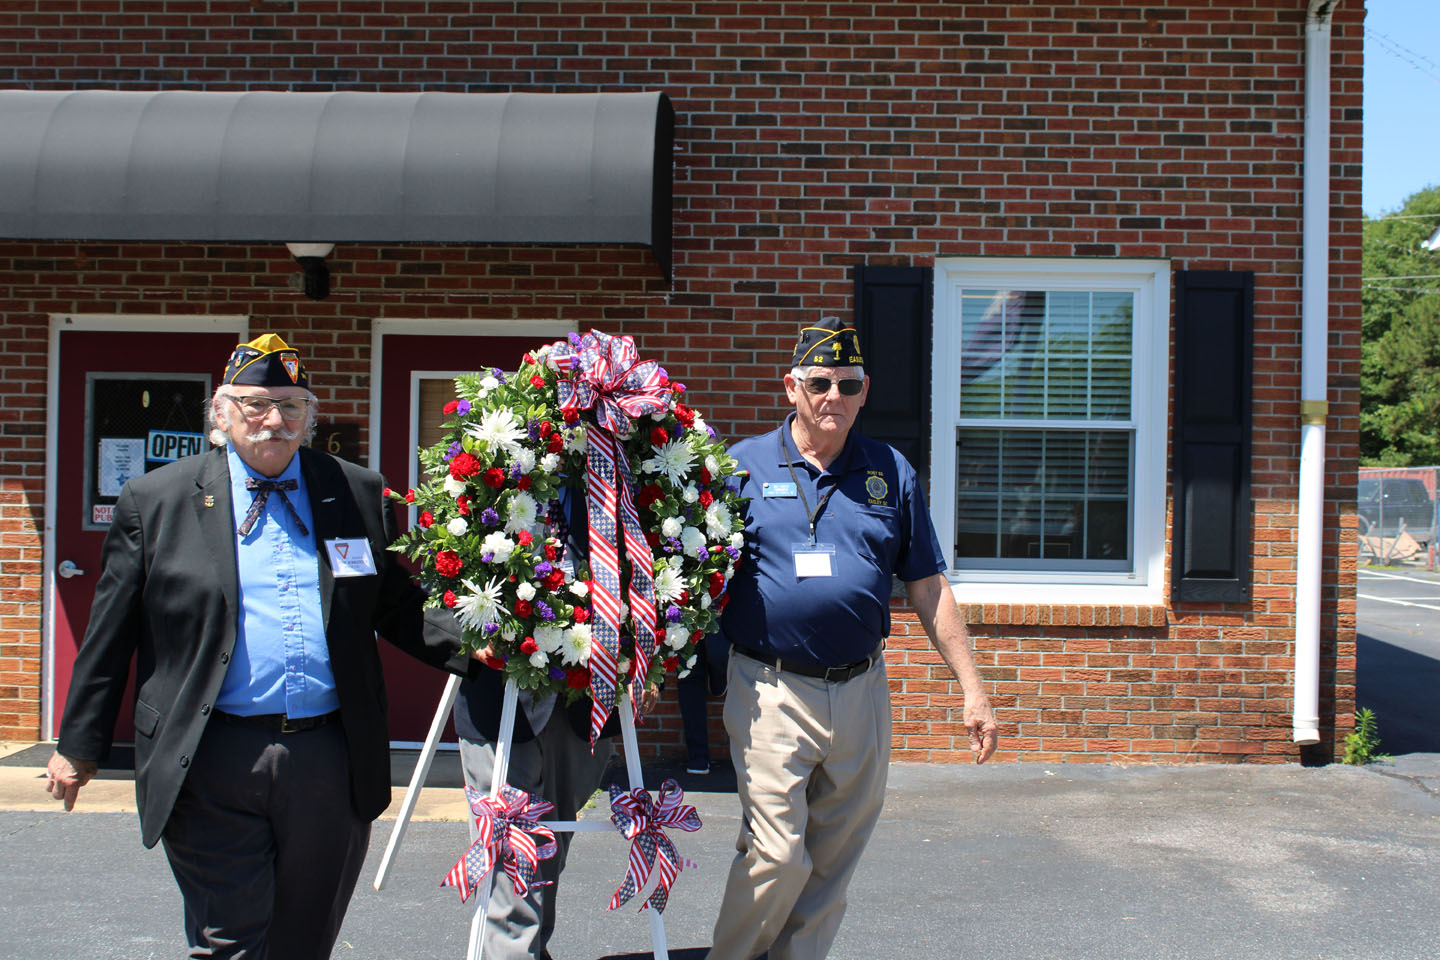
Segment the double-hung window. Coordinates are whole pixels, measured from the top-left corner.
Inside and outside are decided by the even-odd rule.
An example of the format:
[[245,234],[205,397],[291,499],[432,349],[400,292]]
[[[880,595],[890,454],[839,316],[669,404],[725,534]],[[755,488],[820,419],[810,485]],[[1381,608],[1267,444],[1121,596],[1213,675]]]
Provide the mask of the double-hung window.
[[940,259],[936,263],[932,457],[932,510],[961,600],[1028,603],[1151,604],[1162,601],[1164,545],[1165,427],[1168,398],[1169,267],[1164,261]]

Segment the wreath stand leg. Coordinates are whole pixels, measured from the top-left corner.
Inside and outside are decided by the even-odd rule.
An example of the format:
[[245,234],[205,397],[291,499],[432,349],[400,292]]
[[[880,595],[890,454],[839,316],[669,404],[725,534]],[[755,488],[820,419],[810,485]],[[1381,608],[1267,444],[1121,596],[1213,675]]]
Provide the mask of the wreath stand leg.
[[[383,888],[434,757],[440,735],[458,693],[460,678],[452,674],[443,693],[424,746],[373,886],[378,891]],[[506,683],[498,736],[495,747],[489,796],[495,797],[506,782],[519,691],[513,680]],[[644,786],[633,715],[628,690],[617,702],[629,788],[634,791]],[[497,871],[492,869],[485,884],[484,896],[478,896],[476,909],[471,921],[466,960],[482,960],[484,923]],[[662,913],[651,908],[649,914],[654,960],[669,960]],[[543,821],[543,825],[555,831],[582,832],[604,831],[611,826],[607,821]],[[644,897],[646,890],[637,891],[637,897]]]

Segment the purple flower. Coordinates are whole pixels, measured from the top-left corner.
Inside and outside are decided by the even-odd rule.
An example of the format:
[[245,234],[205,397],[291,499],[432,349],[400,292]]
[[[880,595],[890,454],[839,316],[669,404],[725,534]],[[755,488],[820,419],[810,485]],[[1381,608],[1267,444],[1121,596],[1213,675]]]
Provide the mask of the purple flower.
[[482,626],[482,633],[487,637],[492,636],[500,629],[497,623],[487,622]]
[[554,680],[559,680],[565,678],[565,672],[558,667],[552,667],[549,670],[549,677]]
[[488,526],[496,526],[499,522],[498,513],[492,508],[487,508],[480,514],[480,520]]
[[542,561],[534,567],[534,572],[538,575],[543,576],[550,573],[553,568],[550,562],[546,561]]
[[664,549],[669,554],[673,554],[681,552],[683,548],[681,541],[676,538],[669,538],[664,543]]
[[444,459],[447,462],[459,454],[463,449],[462,444],[458,441],[456,441],[451,444],[446,453]]
[[491,370],[492,375],[503,385],[507,382],[504,372],[499,367],[492,367]]
[[457,408],[457,413],[462,416],[466,415],[470,412],[472,404],[466,400],[459,400]]
[[683,424],[677,420],[671,432],[672,438],[679,438],[684,433],[686,429]]
[[567,338],[571,345],[577,348],[581,347],[582,341],[580,337],[574,332],[567,333]]
[[487,552],[480,557],[481,562],[485,563],[489,563],[493,562],[493,553]]
[[712,426],[707,422],[705,426],[708,434],[711,439],[715,439],[717,436],[716,432]]
[[671,604],[666,608],[665,615],[667,621],[671,623],[677,623],[682,617],[682,612],[678,606]]
[[539,422],[535,420],[530,420],[527,425],[527,431],[529,438],[532,442],[538,440],[539,436],[540,426]]
[[555,614],[547,604],[542,601],[536,601],[534,605],[534,609],[541,619],[548,621],[555,619]]
[[732,546],[726,546],[725,551],[726,553],[732,561],[738,561],[741,552],[736,548]]
[[520,465],[517,461],[512,467],[511,474],[510,473],[512,479],[518,479],[524,475]]
[[659,366],[658,371],[659,376],[663,379],[668,380],[668,373],[665,368]]

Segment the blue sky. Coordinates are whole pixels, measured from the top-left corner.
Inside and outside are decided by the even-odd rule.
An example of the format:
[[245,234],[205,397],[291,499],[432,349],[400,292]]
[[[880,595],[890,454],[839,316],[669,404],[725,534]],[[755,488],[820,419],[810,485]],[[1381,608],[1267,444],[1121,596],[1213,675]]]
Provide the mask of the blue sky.
[[[1371,217],[1398,211],[1409,196],[1428,186],[1440,186],[1440,0],[1366,0],[1364,59],[1364,92],[1362,210]],[[1348,4],[1361,0],[1341,0]]]

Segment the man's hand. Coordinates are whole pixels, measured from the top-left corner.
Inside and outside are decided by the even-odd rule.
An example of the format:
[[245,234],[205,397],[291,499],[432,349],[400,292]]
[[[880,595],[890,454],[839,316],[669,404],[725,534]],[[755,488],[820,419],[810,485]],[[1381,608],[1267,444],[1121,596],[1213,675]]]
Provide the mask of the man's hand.
[[646,716],[650,715],[658,705],[660,698],[660,688],[656,685],[650,685],[643,690],[640,701],[641,711]]
[[47,766],[47,791],[58,800],[63,801],[66,812],[73,810],[79,791],[97,772],[97,764],[91,761],[79,760],[62,755],[57,750],[52,756]]
[[494,653],[492,646],[488,645],[486,647],[475,650],[471,653],[471,658],[480,662],[486,666],[496,670],[502,670],[505,665],[505,661],[500,657]]
[[998,724],[988,697],[982,694],[977,700],[967,695],[963,712],[964,722],[969,734],[969,748],[974,756],[977,764],[985,762],[994,752],[998,739]]

